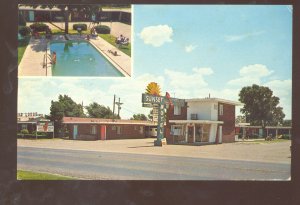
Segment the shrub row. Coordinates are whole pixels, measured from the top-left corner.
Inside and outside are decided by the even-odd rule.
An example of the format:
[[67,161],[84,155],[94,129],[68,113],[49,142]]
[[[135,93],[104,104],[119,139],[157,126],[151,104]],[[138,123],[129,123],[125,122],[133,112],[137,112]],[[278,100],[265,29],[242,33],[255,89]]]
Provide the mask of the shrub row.
[[78,30],[76,29],[81,28],[82,31],[86,31],[87,29],[87,25],[85,24],[74,24],[73,26],[73,30]]
[[95,29],[98,34],[110,34],[110,27],[102,25],[97,25],[99,26],[95,26]]
[[45,32],[47,30],[48,26],[46,24],[42,23],[35,23],[31,25],[30,26],[30,27],[33,31],[38,32]]
[[19,30],[20,35],[24,37],[25,36],[31,35],[30,34],[31,31],[30,27],[24,26],[20,26],[18,30]]

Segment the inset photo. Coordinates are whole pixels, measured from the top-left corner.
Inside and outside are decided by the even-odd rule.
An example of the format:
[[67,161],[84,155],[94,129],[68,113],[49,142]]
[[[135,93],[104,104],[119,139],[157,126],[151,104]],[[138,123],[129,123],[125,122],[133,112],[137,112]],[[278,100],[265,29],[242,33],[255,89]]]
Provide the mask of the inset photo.
[[131,77],[131,5],[120,4],[104,5],[47,5],[41,4],[27,5],[19,4],[18,39],[18,77],[31,76],[45,76],[49,77],[53,76],[70,77]]

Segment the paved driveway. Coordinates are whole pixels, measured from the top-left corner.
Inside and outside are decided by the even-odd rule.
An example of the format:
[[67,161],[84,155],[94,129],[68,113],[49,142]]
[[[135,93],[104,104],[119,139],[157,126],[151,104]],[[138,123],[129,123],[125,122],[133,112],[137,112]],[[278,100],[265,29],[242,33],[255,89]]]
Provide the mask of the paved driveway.
[[196,146],[184,145],[168,145],[161,147],[154,147],[153,144],[154,139],[139,139],[117,140],[95,141],[81,141],[57,139],[51,140],[28,140],[18,139],[18,147],[28,147],[47,148],[58,149],[77,150],[96,151],[107,152],[124,153],[143,154],[169,156],[177,156],[199,158],[217,159],[240,160],[247,161],[270,162],[290,164],[291,159],[290,158],[291,154],[289,148],[291,143],[288,139],[286,142],[270,143],[241,142],[213,145]]

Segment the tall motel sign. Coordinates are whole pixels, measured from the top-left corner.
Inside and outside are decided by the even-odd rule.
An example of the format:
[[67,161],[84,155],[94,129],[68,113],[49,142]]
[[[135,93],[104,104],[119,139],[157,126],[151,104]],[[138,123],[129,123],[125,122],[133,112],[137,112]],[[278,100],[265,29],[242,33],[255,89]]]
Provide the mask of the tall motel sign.
[[166,112],[170,105],[171,106],[179,106],[183,107],[185,105],[185,101],[181,99],[173,98],[169,97],[169,93],[166,93],[166,96],[160,96],[142,93],[142,106],[145,107],[152,108],[153,110],[153,118],[154,118],[158,119],[153,121],[157,121],[157,138],[154,142],[155,147],[156,146],[162,146],[162,141],[164,138],[164,125],[166,121]]

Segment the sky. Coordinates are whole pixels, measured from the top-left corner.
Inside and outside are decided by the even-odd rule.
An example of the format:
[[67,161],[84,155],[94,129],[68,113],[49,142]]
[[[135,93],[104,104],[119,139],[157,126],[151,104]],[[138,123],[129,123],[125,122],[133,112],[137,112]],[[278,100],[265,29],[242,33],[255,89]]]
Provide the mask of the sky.
[[[123,119],[127,119],[138,113],[148,114],[151,109],[142,107],[141,96],[149,82],[157,82],[160,86],[163,93],[167,91],[173,97],[186,99],[195,98],[214,97],[237,101],[239,92],[244,86],[250,86],[256,84],[269,87],[273,91],[274,95],[280,98],[280,102],[287,119],[291,119],[292,55],[292,7],[284,5],[268,6],[263,5],[257,6],[246,5],[242,6],[224,5],[134,5],[133,12],[132,36],[133,52],[133,78],[19,78],[18,112],[36,112],[49,115],[51,100],[58,100],[58,94],[66,94],[78,103],[87,105],[93,101],[112,108],[114,93],[123,103],[120,114]],[[238,116],[240,107],[236,109]]]

